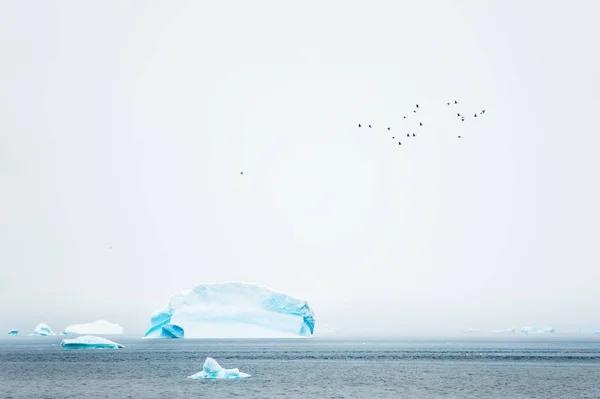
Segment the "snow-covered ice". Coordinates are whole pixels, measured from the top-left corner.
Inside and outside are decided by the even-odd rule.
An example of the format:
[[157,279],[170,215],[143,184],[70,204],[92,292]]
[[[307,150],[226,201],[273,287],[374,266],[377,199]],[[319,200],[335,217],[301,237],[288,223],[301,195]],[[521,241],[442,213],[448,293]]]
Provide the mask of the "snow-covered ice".
[[544,327],[533,326],[529,327],[523,327],[520,331],[520,332],[525,333],[554,333],[556,332],[554,328],[548,327]]
[[71,325],[65,328],[63,335],[76,334],[91,334],[112,335],[123,334],[123,327],[117,324],[112,323],[106,320],[97,320],[89,323],[77,324]]
[[30,336],[51,336],[56,335],[50,328],[47,324],[43,323],[39,323],[36,327],[33,333],[30,334]]
[[240,372],[238,368],[229,369],[225,369],[220,366],[216,360],[210,357],[207,357],[203,366],[203,370],[193,375],[186,377],[193,379],[237,379],[250,377],[251,375],[241,372]]
[[315,322],[313,310],[306,301],[273,290],[263,286],[246,283],[215,283],[199,285],[191,289],[175,293],[170,297],[168,305],[163,309],[157,311],[152,315],[150,326],[144,337],[159,338],[163,333],[163,325],[174,324],[185,330],[185,338],[259,338],[308,337],[313,335]]
[[63,339],[61,342],[61,346],[68,349],[112,349],[123,348],[123,345],[104,338],[88,335],[70,339]]
[[184,329],[179,326],[174,324],[168,323],[170,324],[163,325],[161,329],[161,333],[160,337],[163,338],[184,338]]
[[8,335],[13,336],[15,336],[19,334],[19,330],[17,329],[13,329],[8,332]]

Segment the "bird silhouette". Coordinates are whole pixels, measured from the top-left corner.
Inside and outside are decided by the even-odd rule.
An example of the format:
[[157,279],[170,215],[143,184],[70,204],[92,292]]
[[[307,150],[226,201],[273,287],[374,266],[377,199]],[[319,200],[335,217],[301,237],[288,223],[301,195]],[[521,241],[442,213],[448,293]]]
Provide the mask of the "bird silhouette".
[[463,137],[459,136],[458,136],[459,139]]
[[454,104],[458,104],[458,103],[455,99]]
[[457,116],[460,117],[461,116],[460,113],[457,113]]
[[415,137],[416,137],[415,133],[413,133],[412,136]]
[[394,135],[392,138],[393,139],[395,139]]
[[416,113],[416,110],[413,110],[414,113]]
[[399,142],[399,145],[401,145],[401,142]]
[[474,117],[477,117],[477,114],[475,112]]
[[423,126],[422,122],[420,122],[420,126]]
[[242,176],[244,172],[243,171],[239,173],[241,173]]
[[392,129],[390,128],[389,126],[387,129],[388,131]]
[[450,103],[450,102],[448,102],[447,104],[449,107]]
[[371,128],[371,125],[368,125],[369,128]]
[[403,119],[406,119],[407,117],[408,116],[403,116]]
[[409,137],[410,137],[410,134],[408,132],[406,136]]
[[416,108],[419,108],[419,106],[420,105],[416,104]]
[[358,124],[359,129],[361,126],[361,124]]

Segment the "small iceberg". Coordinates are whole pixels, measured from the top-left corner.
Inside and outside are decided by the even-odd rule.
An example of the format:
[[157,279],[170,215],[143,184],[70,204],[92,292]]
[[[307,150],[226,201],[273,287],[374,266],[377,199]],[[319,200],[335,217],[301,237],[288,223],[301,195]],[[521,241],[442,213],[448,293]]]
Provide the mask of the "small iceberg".
[[123,334],[123,327],[117,324],[112,323],[106,320],[97,320],[89,323],[77,324],[66,327],[62,335],[77,334],[83,334],[90,335],[88,334],[110,335],[115,334],[113,335]]
[[160,337],[163,338],[176,339],[180,338],[184,338],[184,332],[183,328],[175,324],[169,323],[167,324],[162,326],[161,330],[161,334]]
[[88,335],[86,336],[81,336],[76,338],[68,339],[63,339],[61,342],[61,346],[67,349],[114,349],[123,348],[124,346],[120,344],[104,338],[100,337],[92,336]]
[[43,323],[39,323],[36,327],[34,331],[30,336],[52,336],[56,335],[50,328],[47,324]]
[[502,330],[493,330],[492,333],[514,333],[516,332],[515,329],[506,329]]
[[203,366],[203,370],[202,371],[188,377],[186,378],[195,379],[238,379],[250,377],[251,375],[241,372],[240,372],[238,368],[229,369],[225,369],[220,366],[216,360],[210,357],[207,357]]
[[8,332],[9,337],[10,336],[17,336],[19,334],[19,330],[17,329],[13,329]]
[[522,333],[554,333],[556,332],[554,328],[548,327],[540,327],[534,326],[532,327],[524,327],[519,331]]

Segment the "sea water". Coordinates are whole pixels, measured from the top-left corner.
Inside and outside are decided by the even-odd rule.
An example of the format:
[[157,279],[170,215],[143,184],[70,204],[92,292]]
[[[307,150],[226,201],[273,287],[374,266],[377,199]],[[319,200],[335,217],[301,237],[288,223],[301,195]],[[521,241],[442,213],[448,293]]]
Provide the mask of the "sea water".
[[[65,350],[60,345],[60,338],[21,337],[0,339],[0,398],[329,398],[572,398],[600,398],[600,337],[580,338],[524,338],[518,335],[512,338],[484,339],[412,339],[390,340],[356,339],[228,340],[144,340],[136,338],[119,338],[125,348],[108,350]],[[203,361],[209,356],[214,358],[225,368],[237,368],[253,377],[241,380],[202,381],[185,378],[202,369]]]

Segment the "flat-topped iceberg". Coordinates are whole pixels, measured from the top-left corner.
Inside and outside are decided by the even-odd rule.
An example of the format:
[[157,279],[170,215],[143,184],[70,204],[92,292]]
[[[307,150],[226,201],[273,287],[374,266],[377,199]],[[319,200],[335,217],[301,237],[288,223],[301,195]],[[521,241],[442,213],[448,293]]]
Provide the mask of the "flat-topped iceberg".
[[17,329],[13,329],[8,332],[9,337],[10,336],[17,336],[19,334],[19,330]]
[[67,349],[114,349],[123,348],[124,346],[120,344],[104,338],[88,335],[70,339],[63,339],[61,342],[61,346]]
[[240,372],[238,368],[229,369],[225,369],[220,366],[216,360],[210,357],[207,357],[203,366],[203,370],[193,375],[186,377],[192,379],[237,379],[250,377],[251,375],[241,372]]
[[112,323],[106,320],[97,320],[89,323],[77,324],[71,325],[65,328],[63,335],[76,334],[91,334],[112,335],[123,334],[123,327],[117,324]]
[[525,333],[554,333],[556,332],[554,328],[548,327],[541,327],[534,326],[530,327],[523,327],[520,331],[520,332]]
[[39,323],[36,327],[33,333],[30,334],[30,336],[52,336],[56,335],[50,328],[47,324],[43,323]]
[[308,337],[313,335],[315,322],[313,310],[306,301],[273,290],[263,286],[245,283],[215,283],[199,285],[191,289],[175,293],[170,298],[167,306],[152,315],[149,328],[144,337],[159,338],[165,334],[163,326],[175,325],[185,331],[185,338],[263,338]]

